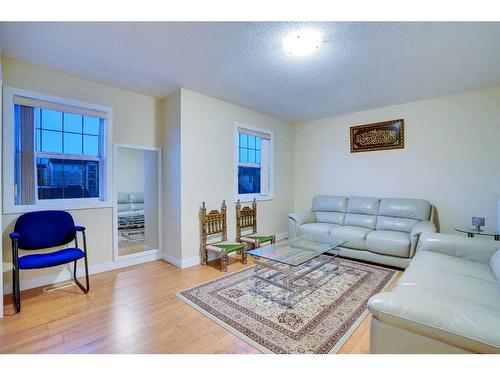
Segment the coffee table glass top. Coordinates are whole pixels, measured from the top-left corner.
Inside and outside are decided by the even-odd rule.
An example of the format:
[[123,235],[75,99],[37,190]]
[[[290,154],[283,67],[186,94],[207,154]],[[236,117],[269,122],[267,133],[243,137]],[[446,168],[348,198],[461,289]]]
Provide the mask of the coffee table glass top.
[[278,262],[291,266],[298,266],[318,256],[345,244],[348,241],[335,240],[327,244],[314,241],[313,237],[309,236],[300,236],[285,241],[281,241],[277,243],[247,251],[246,253],[251,255]]

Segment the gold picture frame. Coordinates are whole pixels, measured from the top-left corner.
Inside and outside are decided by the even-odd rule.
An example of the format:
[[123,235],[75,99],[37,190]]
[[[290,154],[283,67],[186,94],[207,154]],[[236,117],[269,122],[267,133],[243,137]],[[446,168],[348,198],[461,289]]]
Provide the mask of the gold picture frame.
[[350,149],[351,153],[362,152],[387,150],[400,149],[404,148],[404,119],[396,119],[398,120],[393,120],[350,127]]

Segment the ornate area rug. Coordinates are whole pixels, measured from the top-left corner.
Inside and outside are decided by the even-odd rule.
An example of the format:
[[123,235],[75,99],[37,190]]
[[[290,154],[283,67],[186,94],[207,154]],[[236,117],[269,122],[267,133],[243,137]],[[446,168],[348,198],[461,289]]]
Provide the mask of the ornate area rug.
[[367,313],[367,302],[370,297],[388,287],[396,275],[394,270],[336,257],[334,261],[311,273],[306,277],[321,279],[321,285],[298,296],[293,308],[288,308],[279,302],[279,298],[273,299],[269,295],[282,293],[281,289],[274,286],[265,286],[265,293],[256,293],[251,290],[254,284],[254,266],[226,275],[214,280],[177,293],[179,298],[245,341],[264,353],[336,353],[359,325]]

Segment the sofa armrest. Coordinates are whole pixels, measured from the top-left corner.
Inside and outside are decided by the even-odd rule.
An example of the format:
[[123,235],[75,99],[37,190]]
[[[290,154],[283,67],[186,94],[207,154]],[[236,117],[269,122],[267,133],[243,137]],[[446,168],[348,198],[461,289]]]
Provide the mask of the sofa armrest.
[[497,311],[427,289],[408,292],[390,292],[380,293],[370,298],[368,308],[377,319],[387,324],[458,347],[477,352],[496,353],[500,352],[500,330],[491,328],[500,326],[500,316]]
[[430,221],[420,221],[415,224],[412,228],[411,232],[410,233],[410,240],[411,244],[410,249],[410,258],[413,258],[418,241],[421,234],[425,232],[434,233],[437,231],[434,223]]
[[431,251],[461,258],[467,260],[485,264],[489,264],[489,261],[494,252],[500,248],[500,242],[496,241],[464,237],[465,236],[436,233],[431,233],[425,232],[420,235],[417,247],[417,251]]
[[288,218],[292,219],[297,224],[303,224],[307,223],[316,222],[315,217],[313,212],[297,212],[295,213],[290,213],[288,214]]

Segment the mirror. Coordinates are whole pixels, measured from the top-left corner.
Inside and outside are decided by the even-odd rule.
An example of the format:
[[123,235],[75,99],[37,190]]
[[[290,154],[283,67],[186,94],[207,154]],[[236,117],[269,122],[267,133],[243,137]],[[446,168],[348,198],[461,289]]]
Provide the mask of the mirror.
[[160,211],[159,185],[161,171],[159,167],[160,160],[160,149],[145,149],[126,146],[117,146],[115,154],[115,168],[114,172],[116,187],[116,212],[115,216],[118,242],[118,257],[142,255],[160,248],[160,227],[159,223]]

